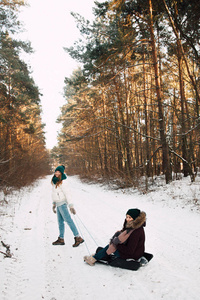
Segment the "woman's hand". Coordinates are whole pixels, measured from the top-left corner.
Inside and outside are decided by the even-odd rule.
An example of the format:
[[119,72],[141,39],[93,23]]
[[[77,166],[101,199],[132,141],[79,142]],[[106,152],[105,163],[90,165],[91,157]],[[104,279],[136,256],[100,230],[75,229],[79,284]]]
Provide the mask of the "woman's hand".
[[75,215],[76,213],[75,209],[72,207],[70,207],[70,212]]
[[56,212],[56,204],[53,204],[53,205],[52,209],[55,214]]

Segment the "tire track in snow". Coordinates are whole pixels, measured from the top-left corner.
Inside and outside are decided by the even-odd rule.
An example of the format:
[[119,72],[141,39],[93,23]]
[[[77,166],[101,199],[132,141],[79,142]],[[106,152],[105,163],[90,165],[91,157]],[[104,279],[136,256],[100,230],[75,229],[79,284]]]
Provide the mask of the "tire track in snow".
[[[28,193],[27,193],[25,198],[23,198],[18,210],[15,215],[13,233],[10,234],[11,250],[13,252],[15,260],[10,259],[10,262],[6,263],[3,299],[7,300],[14,299],[18,300],[29,299],[42,299],[44,276],[43,264],[42,262],[44,258],[43,245],[43,235],[42,237],[43,230],[41,226],[43,222],[41,222],[43,211],[41,206],[42,202],[39,195],[39,192],[36,187]],[[41,260],[41,268],[38,270],[38,264]]]

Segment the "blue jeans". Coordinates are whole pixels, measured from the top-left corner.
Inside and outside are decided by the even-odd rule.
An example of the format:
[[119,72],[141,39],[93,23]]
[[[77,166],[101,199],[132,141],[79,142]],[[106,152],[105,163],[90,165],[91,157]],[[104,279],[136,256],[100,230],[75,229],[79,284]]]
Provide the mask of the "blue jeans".
[[80,235],[74,223],[68,210],[67,205],[65,202],[63,205],[57,207],[57,217],[59,229],[60,235],[59,233],[59,237],[63,239],[64,238],[65,226],[64,222],[66,222],[69,226],[75,237]]
[[[108,244],[107,246],[103,248],[97,253],[93,256],[96,260],[100,260],[105,257],[109,255],[106,253],[106,252],[109,246]],[[114,253],[115,256],[120,257],[119,251],[117,249]]]

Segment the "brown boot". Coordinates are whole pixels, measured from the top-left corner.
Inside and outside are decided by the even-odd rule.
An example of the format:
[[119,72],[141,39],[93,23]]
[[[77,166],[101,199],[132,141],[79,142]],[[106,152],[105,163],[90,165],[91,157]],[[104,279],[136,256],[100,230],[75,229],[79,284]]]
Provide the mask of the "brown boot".
[[75,239],[75,243],[71,246],[75,247],[78,247],[79,245],[80,244],[84,242],[84,241],[80,236],[78,237],[73,238]]
[[52,245],[65,245],[64,239],[63,239],[59,237],[58,238],[54,243],[53,241]]

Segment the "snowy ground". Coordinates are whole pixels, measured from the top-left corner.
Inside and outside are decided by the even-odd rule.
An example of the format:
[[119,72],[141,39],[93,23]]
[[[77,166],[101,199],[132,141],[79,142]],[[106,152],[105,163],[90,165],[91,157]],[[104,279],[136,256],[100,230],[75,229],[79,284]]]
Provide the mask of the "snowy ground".
[[[200,290],[200,214],[198,203],[200,203],[200,176],[195,183],[191,184],[189,178],[173,182],[169,186],[158,184],[155,190],[145,195],[130,189],[126,191],[114,191],[99,185],[82,183],[76,176],[68,178],[74,205],[77,211],[75,221],[86,242],[77,248],[72,248],[73,236],[67,226],[65,236],[66,246],[52,246],[52,242],[57,238],[58,232],[56,216],[51,209],[51,195],[50,176],[37,182],[32,188],[28,188],[7,197],[8,204],[0,205],[0,240],[9,245],[13,254],[12,258],[5,258],[0,252],[0,294],[2,300],[90,300],[110,299],[165,300],[199,300]],[[94,252],[97,246],[105,246],[114,232],[121,228],[127,209],[137,207],[147,212],[146,241],[146,251],[151,253],[155,256],[150,263],[137,271],[124,270],[102,265],[89,266],[83,262],[83,256]],[[0,243],[0,251],[6,250]]]

